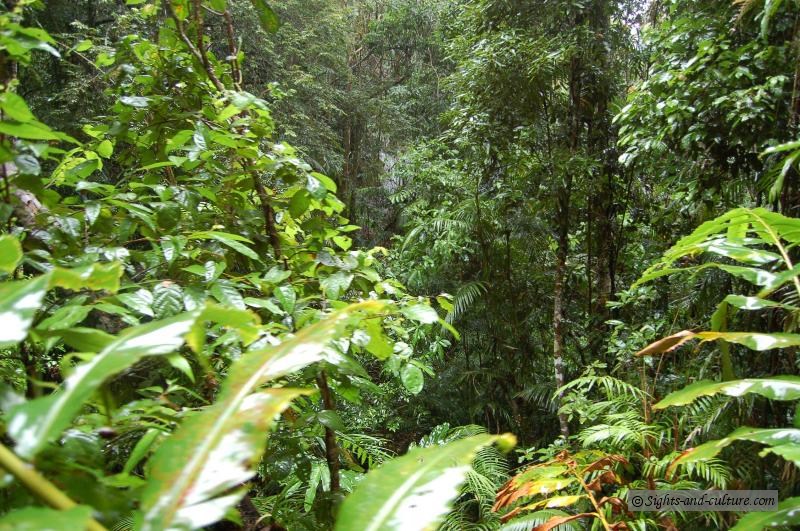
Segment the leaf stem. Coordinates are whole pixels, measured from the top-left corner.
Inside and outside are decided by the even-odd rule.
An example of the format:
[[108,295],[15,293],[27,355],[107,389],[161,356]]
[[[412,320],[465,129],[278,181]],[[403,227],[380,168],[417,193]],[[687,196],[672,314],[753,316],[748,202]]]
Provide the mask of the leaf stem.
[[[774,231],[770,225],[753,211],[751,209],[750,214],[757,219],[765,229],[773,240],[778,248],[780,253],[782,256],[787,269],[791,271],[794,267],[790,258],[778,235]],[[800,297],[800,280],[797,275],[793,275],[793,283],[798,294]]]
[[[26,488],[36,496],[53,508],[60,510],[66,510],[78,506],[75,502],[32,467],[24,462],[0,442],[0,467],[12,475]],[[92,518],[88,522],[87,527],[88,531],[106,531],[105,527]]]

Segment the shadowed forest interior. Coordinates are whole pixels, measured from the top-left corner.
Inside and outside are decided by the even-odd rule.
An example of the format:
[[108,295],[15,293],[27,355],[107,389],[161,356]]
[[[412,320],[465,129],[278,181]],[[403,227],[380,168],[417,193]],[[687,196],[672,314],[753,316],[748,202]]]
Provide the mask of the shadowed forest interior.
[[[511,531],[793,529],[800,527],[800,116],[800,0],[2,0],[0,12],[0,530],[380,530]],[[628,503],[630,490],[773,490],[780,501],[769,510],[638,511]]]

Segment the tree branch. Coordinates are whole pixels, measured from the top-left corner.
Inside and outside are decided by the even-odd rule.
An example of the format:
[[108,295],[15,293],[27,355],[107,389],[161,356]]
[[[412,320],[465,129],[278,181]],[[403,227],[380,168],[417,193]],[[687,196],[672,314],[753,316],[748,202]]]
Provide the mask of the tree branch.
[[[16,454],[0,442],[0,466],[32,493],[52,508],[60,510],[66,510],[76,507],[77,503],[70,498],[37,471],[22,461]],[[105,527],[91,517],[86,525],[90,531],[106,531]]]

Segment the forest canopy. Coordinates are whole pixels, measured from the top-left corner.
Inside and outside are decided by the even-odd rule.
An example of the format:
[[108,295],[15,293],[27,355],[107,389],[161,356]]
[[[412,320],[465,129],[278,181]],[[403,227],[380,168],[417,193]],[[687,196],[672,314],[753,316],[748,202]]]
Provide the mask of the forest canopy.
[[[774,0],[2,0],[0,15],[0,531],[11,530],[538,530],[756,530],[800,527],[800,1]],[[628,501],[631,491],[774,491],[779,501],[767,511],[636,509]]]

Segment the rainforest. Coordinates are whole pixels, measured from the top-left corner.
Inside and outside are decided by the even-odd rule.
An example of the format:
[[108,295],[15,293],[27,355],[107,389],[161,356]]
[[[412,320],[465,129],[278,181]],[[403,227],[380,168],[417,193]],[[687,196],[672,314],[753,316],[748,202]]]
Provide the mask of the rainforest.
[[[0,0],[0,531],[147,531],[180,530],[308,531],[672,531],[800,529],[800,0]],[[670,503],[683,493],[741,499],[754,491],[767,505],[680,507]],[[661,501],[643,509],[641,491]]]

